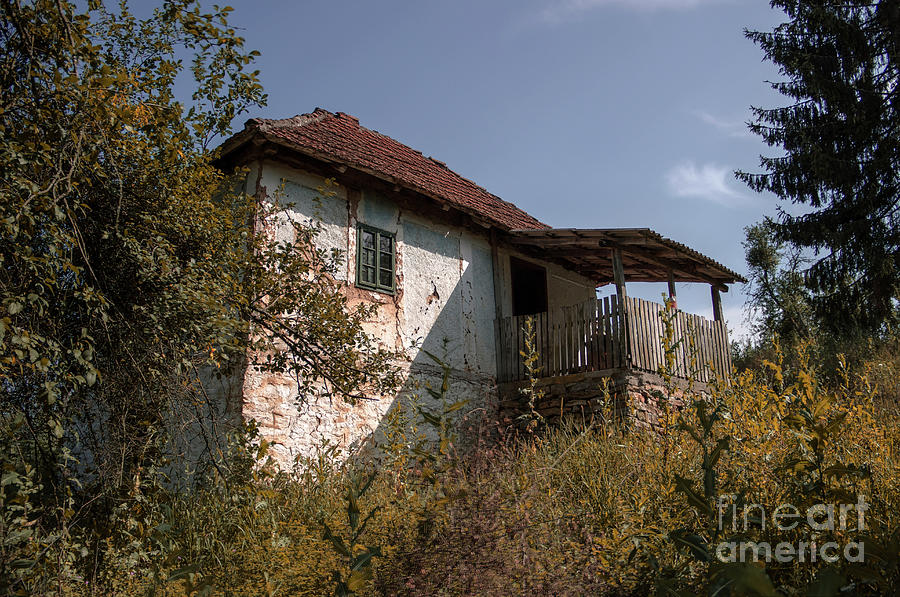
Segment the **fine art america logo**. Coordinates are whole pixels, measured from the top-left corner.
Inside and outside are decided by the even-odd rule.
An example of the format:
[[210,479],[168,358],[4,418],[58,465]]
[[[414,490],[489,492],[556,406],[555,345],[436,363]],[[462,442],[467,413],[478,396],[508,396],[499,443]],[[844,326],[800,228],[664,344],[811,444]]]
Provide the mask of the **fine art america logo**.
[[[769,530],[790,531],[805,523],[815,533],[833,532],[837,530],[855,532],[865,530],[865,514],[869,507],[864,496],[858,496],[857,504],[815,504],[804,512],[790,504],[782,504],[768,511],[763,505],[754,504],[738,507],[734,496],[719,496],[717,502],[719,531],[723,531],[725,514],[730,510],[731,530],[747,532],[752,525],[765,532],[770,522]],[[787,563],[791,562],[812,563],[818,562],[835,563],[843,557],[847,562],[864,562],[864,542],[851,541],[841,544],[835,541],[829,541],[818,544],[814,540],[793,542],[784,541],[773,545],[769,542],[735,541],[718,543],[715,556],[722,562],[754,562],[758,561]],[[739,530],[739,521],[743,528]]]

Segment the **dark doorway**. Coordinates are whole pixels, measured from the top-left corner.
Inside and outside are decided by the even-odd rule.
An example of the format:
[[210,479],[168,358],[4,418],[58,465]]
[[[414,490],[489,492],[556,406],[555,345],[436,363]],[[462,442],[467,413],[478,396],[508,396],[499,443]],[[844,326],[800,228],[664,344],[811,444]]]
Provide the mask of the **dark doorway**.
[[511,275],[513,315],[518,316],[546,312],[548,308],[547,293],[547,278],[545,268],[538,265],[510,256],[510,267]]

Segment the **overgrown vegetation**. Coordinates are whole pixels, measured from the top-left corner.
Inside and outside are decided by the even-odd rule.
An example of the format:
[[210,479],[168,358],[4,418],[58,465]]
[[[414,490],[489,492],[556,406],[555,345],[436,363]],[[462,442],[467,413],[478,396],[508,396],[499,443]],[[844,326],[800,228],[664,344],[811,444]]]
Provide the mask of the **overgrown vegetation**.
[[[258,205],[243,171],[230,178],[216,168],[210,141],[227,133],[233,118],[266,101],[255,72],[248,70],[255,57],[228,23],[229,7],[204,12],[196,1],[166,0],[146,20],[135,17],[124,3],[0,0],[0,321],[0,432],[3,507],[0,593],[39,594],[72,586],[77,578],[115,585],[123,580],[112,572],[154,565],[158,581],[177,540],[167,519],[176,511],[163,486],[220,465],[225,447],[219,438],[237,422],[224,397],[206,392],[214,383],[250,366],[294,376],[301,398],[320,391],[348,400],[394,386],[392,359],[362,330],[362,323],[373,307],[350,309],[333,275],[334,257],[312,247],[317,228],[293,223],[293,234],[275,238],[270,228],[284,216],[277,200]],[[193,96],[185,106],[175,97],[176,80],[194,82]]]
[[[564,425],[539,434],[503,435],[499,442],[464,456],[457,452],[445,415],[408,406],[407,424],[442,429],[443,447],[427,449],[423,434],[391,433],[378,469],[339,462],[327,445],[315,457],[298,461],[292,472],[278,472],[265,463],[265,443],[244,439],[234,445],[229,468],[212,475],[196,491],[175,493],[153,486],[128,506],[133,522],[104,545],[103,574],[86,584],[71,577],[63,582],[63,594],[208,594],[261,595],[386,594],[410,595],[607,594],[825,595],[886,593],[900,581],[900,476],[900,412],[881,406],[871,367],[841,373],[841,383],[825,387],[805,354],[794,355],[802,367],[790,373],[779,359],[766,365],[765,371],[745,372],[681,412],[664,443],[656,433],[625,429],[617,423]],[[821,545],[834,540],[841,549],[838,562],[815,561],[728,562],[731,552],[719,544],[743,541]],[[804,512],[817,504],[857,504],[861,495],[866,503],[864,529],[858,531],[855,509],[845,530],[816,530],[804,521],[794,529],[782,532],[773,525],[774,508],[787,503]],[[4,484],[19,491],[13,518],[3,521],[8,545],[31,550],[29,539],[8,540],[28,528],[27,484]],[[865,562],[847,562],[842,551],[852,541],[864,543]],[[30,586],[26,569],[15,571],[20,586]]]
[[[794,349],[802,345],[829,382],[838,382],[837,373],[844,367],[838,355],[854,368],[865,367],[867,362],[877,364],[872,371],[885,395],[900,400],[900,387],[895,380],[882,374],[894,369],[898,352],[897,328],[886,320],[878,331],[867,331],[861,328],[845,327],[837,332],[816,309],[814,296],[806,284],[805,270],[810,260],[800,248],[778,240],[769,221],[747,227],[744,245],[749,283],[745,289],[748,295],[747,306],[752,335],[742,343],[735,343],[732,350],[735,367],[739,369],[761,369],[765,360],[774,360],[779,349],[773,339],[777,338],[780,345]],[[798,350],[787,350],[786,368],[794,370],[800,365],[795,359]]]

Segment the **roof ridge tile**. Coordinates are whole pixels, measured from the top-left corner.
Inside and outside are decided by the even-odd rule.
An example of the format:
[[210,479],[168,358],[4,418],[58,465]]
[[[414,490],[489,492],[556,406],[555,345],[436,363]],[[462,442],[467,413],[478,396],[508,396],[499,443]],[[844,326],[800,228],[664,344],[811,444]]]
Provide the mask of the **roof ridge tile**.
[[363,169],[455,206],[460,209],[486,219],[501,229],[549,227],[531,215],[450,169],[445,162],[429,156],[373,129],[369,129],[359,124],[359,119],[353,115],[316,108],[313,112],[282,119],[257,118],[246,121],[244,134],[254,129],[273,141],[279,142],[292,149],[317,157],[326,156],[330,159]]

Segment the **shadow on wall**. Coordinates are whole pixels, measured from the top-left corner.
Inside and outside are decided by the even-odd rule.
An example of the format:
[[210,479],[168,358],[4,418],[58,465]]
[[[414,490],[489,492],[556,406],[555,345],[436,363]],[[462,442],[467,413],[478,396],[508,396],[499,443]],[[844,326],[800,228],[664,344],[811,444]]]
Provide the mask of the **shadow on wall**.
[[[351,448],[351,461],[362,463],[381,460],[386,454],[428,445],[435,449],[440,438],[437,421],[447,412],[445,419],[458,439],[454,449],[465,449],[472,446],[474,442],[493,433],[496,427],[498,408],[496,385],[493,376],[482,372],[476,367],[458,365],[465,362],[464,329],[462,337],[450,338],[445,331],[454,327],[461,329],[462,318],[460,311],[463,305],[463,278],[443,304],[428,333],[417,342],[419,349],[415,350],[406,381],[384,409],[373,431],[362,437]],[[407,309],[430,309],[431,305],[407,302]],[[449,366],[446,390],[442,392],[444,365]],[[493,333],[493,326],[488,329],[478,329],[478,333]]]
[[[346,249],[347,293],[351,303],[375,300],[383,304],[367,328],[389,346],[404,349],[411,360],[400,365],[409,372],[404,384],[395,395],[350,406],[339,398],[313,397],[300,401],[295,382],[288,377],[250,370],[244,374],[237,412],[258,422],[261,434],[271,445],[270,451],[283,467],[290,467],[298,455],[312,455],[326,443],[346,453],[376,453],[373,447],[402,436],[411,444],[422,429],[414,426],[418,404],[431,411],[439,408],[427,389],[440,389],[442,370],[424,351],[434,354],[453,368],[448,395],[452,402],[469,401],[455,413],[461,418],[492,418],[496,412],[494,328],[494,295],[491,251],[487,241],[470,233],[417,218],[416,214],[401,213],[393,202],[365,191],[360,198],[348,200],[338,197],[315,200],[317,192],[303,185],[286,185],[286,199],[295,217],[305,220],[316,217],[322,225],[320,240],[323,246]],[[356,222],[397,235],[398,296],[359,289],[354,284]]]
[[[240,427],[241,382],[246,366],[240,362],[230,371],[204,369],[196,372],[191,384],[175,383],[154,393],[140,393],[140,385],[116,384],[102,386],[99,391],[129,396],[129,401],[103,400],[104,393],[97,393],[98,398],[80,406],[74,423],[70,449],[73,456],[73,471],[81,484],[85,487],[119,478],[130,473],[126,467],[144,465],[125,458],[126,454],[158,455],[165,457],[157,463],[169,487],[184,489],[202,481],[203,474],[227,455],[232,433]],[[161,430],[145,421],[134,427],[134,412],[147,412],[148,421],[159,417]]]
[[[394,325],[407,328],[396,336],[407,345],[411,361],[400,364],[409,373],[395,395],[350,405],[339,398],[311,397],[301,402],[295,381],[288,376],[268,373],[241,366],[230,375],[204,381],[205,406],[199,413],[184,411],[182,419],[172,422],[181,431],[172,449],[178,456],[178,467],[197,469],[207,454],[221,456],[227,448],[227,433],[237,427],[242,419],[255,419],[262,438],[270,443],[270,453],[283,468],[291,469],[298,456],[313,456],[320,450],[336,446],[351,462],[380,461],[386,446],[413,446],[439,439],[434,427],[426,422],[421,411],[438,414],[451,404],[463,402],[448,419],[460,433],[460,443],[491,432],[497,419],[498,407],[495,381],[492,375],[493,362],[479,362],[495,358],[493,321],[487,322],[484,312],[493,317],[493,285],[480,289],[481,294],[491,293],[488,307],[471,304],[474,294],[471,287],[482,278],[493,279],[489,269],[476,275],[472,261],[466,268],[456,267],[456,279],[449,268],[421,272],[423,280],[430,273],[429,285],[405,280],[402,317],[397,315],[393,301],[386,301],[380,319],[371,323],[381,329],[389,318]],[[451,367],[444,404],[432,397],[429,389],[440,393],[444,369],[427,354],[430,353]],[[459,254],[446,246],[442,257],[459,262]],[[481,321],[470,315],[481,312]]]
[[[423,425],[418,407],[437,413],[443,410],[427,389],[440,390],[442,369],[425,351],[430,352],[452,367],[447,394],[450,403],[467,402],[453,414],[459,421],[474,425],[495,420],[497,411],[496,389],[493,375],[495,364],[493,263],[488,241],[467,231],[451,228],[400,211],[393,201],[365,191],[358,198],[322,197],[315,181],[302,178],[296,183],[286,182],[281,200],[290,217],[307,223],[316,219],[321,227],[318,240],[322,245],[347,251],[339,268],[348,275],[337,277],[348,284],[347,297],[352,301],[378,301],[384,304],[367,327],[390,346],[404,349],[411,360],[400,364],[409,373],[403,386],[392,396],[350,405],[339,398],[309,397],[301,401],[293,378],[239,366],[232,376],[204,382],[210,408],[194,418],[204,423],[192,426],[188,420],[174,423],[186,433],[174,451],[183,462],[204,451],[222,453],[226,432],[244,419],[256,420],[261,437],[270,443],[270,453],[284,468],[290,468],[298,455],[312,455],[326,443],[348,454],[375,455],[387,442],[414,444],[420,434],[435,437],[430,425]],[[357,222],[397,235],[398,296],[364,290],[354,286],[355,258],[354,238]],[[287,240],[292,227],[283,223],[276,228],[276,240]],[[277,171],[268,178],[295,174]]]
[[[345,430],[356,436],[345,448],[358,459],[379,458],[385,446],[413,445],[438,438],[436,430],[424,420],[421,412],[440,414],[448,404],[458,404],[451,418],[457,426],[478,427],[496,418],[497,409],[496,388],[493,373],[495,364],[493,267],[490,249],[486,242],[424,222],[412,221],[397,214],[399,257],[398,311],[385,310],[379,317],[389,319],[394,335],[412,360],[402,365],[408,374],[402,387],[391,397],[361,408],[367,415],[356,429]],[[444,404],[434,398],[431,392],[440,392],[444,370],[429,353],[451,368]]]

